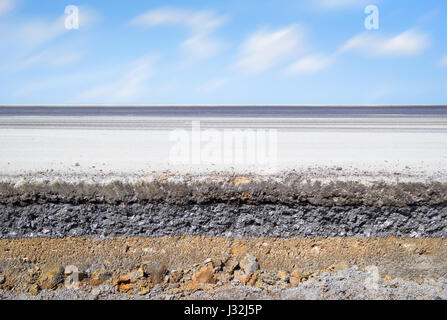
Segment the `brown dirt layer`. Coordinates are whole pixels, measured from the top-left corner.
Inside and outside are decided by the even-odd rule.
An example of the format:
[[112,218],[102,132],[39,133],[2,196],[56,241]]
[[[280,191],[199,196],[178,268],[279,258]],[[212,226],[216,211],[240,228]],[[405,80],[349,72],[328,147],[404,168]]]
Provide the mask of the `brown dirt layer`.
[[0,240],[0,289],[16,292],[36,293],[43,289],[61,289],[69,272],[67,266],[74,266],[80,271],[82,287],[90,288],[104,284],[115,286],[117,292],[138,292],[145,295],[154,284],[162,284],[167,292],[192,292],[201,286],[221,286],[238,279],[247,286],[261,286],[265,283],[281,286],[293,286],[325,271],[329,272],[356,266],[363,268],[374,266],[378,268],[380,275],[386,279],[399,278],[414,281],[425,279],[447,278],[447,239],[407,239],[399,238],[377,239],[338,238],[322,239],[276,239],[272,238],[238,239],[195,237],[178,237],[144,238],[114,238],[105,240],[78,238],[52,239],[8,239]]

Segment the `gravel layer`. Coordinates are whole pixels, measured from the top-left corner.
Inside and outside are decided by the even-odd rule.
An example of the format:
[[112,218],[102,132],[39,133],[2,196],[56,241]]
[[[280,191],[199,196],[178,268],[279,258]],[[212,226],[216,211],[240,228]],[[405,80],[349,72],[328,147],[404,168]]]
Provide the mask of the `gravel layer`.
[[0,205],[0,238],[67,237],[105,237],[122,236],[126,237],[147,236],[166,236],[197,235],[234,238],[247,237],[275,237],[280,238],[303,237],[397,237],[420,238],[447,238],[447,208],[422,206],[418,207],[337,207],[307,206],[291,207],[283,205],[264,204],[260,205],[226,205],[222,204],[206,205],[191,205],[181,206],[165,204],[147,205],[140,204],[122,205],[92,204],[73,205],[67,204],[36,204],[22,207],[9,205]]

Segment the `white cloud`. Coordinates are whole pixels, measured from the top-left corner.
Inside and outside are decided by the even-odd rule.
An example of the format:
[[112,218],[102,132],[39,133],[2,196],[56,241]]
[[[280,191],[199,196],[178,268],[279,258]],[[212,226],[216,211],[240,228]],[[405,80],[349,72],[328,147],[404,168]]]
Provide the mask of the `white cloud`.
[[148,27],[170,24],[176,25],[185,26],[199,33],[208,33],[223,24],[227,18],[223,17],[216,17],[212,12],[206,11],[195,11],[176,9],[164,8],[160,9],[149,11],[133,19],[132,23]]
[[182,48],[192,57],[196,59],[205,59],[217,55],[221,51],[224,46],[221,42],[211,38],[206,35],[202,34],[198,34],[189,38],[181,44]]
[[0,17],[5,15],[12,11],[16,6],[17,4],[18,3],[14,0],[1,0],[0,3]]
[[100,103],[105,102],[119,103],[120,102],[132,102],[139,98],[144,92],[147,84],[146,83],[148,79],[152,76],[153,71],[154,57],[143,57],[138,60],[133,62],[129,70],[122,75],[118,80],[87,90],[80,94],[77,100],[89,103],[96,102]]
[[330,66],[333,62],[333,57],[326,56],[322,55],[312,55],[301,58],[290,66],[286,69],[286,73],[291,74],[305,74],[314,73],[325,69]]
[[258,73],[271,68],[288,58],[299,52],[303,49],[304,41],[304,33],[297,25],[292,25],[281,29],[269,32],[265,31],[258,31],[246,40],[241,49],[241,50],[239,59],[235,66],[247,73]]
[[139,25],[147,28],[164,25],[176,25],[182,27],[188,28],[193,35],[184,41],[181,46],[190,56],[196,59],[205,59],[216,55],[220,52],[224,45],[213,37],[212,33],[226,21],[226,17],[218,16],[209,11],[194,11],[177,9],[161,8],[163,9],[152,10],[138,16],[132,20],[132,24]]
[[365,33],[356,36],[347,41],[340,49],[339,52],[358,51],[375,56],[408,56],[417,55],[425,51],[429,47],[430,43],[428,35],[414,29],[410,29],[395,36],[387,38],[381,37],[375,34],[373,35]]

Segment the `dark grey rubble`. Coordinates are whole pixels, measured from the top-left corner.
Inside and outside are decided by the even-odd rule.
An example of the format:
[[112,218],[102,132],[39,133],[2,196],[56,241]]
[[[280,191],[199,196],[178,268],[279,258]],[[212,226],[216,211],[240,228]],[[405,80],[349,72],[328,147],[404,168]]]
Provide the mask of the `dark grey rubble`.
[[66,237],[159,236],[201,235],[237,238],[246,237],[276,237],[280,238],[301,237],[394,237],[427,238],[447,238],[447,208],[423,206],[417,207],[354,207],[350,206],[340,207],[304,206],[292,207],[274,204],[248,205],[222,204],[181,206],[166,204],[132,204],[128,205],[86,204],[77,205],[65,204],[51,204],[47,203],[24,206],[0,205],[0,238],[40,237]]

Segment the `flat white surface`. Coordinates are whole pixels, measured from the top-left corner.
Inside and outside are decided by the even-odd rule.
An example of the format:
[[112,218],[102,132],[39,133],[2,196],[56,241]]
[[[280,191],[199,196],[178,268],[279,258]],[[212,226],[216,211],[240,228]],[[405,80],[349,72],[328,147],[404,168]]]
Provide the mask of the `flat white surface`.
[[[301,171],[312,170],[316,171],[341,169],[345,172],[366,172],[379,175],[385,173],[389,174],[398,173],[429,177],[435,176],[439,179],[445,179],[447,170],[447,134],[445,122],[438,119],[408,119],[404,120],[370,119],[341,119],[334,122],[318,119],[312,123],[309,119],[298,119],[286,129],[281,128],[281,119],[255,122],[252,120],[242,121],[221,120],[214,124],[218,131],[224,127],[261,128],[278,127],[278,157],[274,167],[267,165],[244,165],[216,163],[186,164],[170,163],[169,156],[175,143],[169,139],[171,132],[179,126],[179,122],[172,123],[164,119],[156,119],[158,123],[167,123],[162,128],[150,124],[154,119],[147,120],[145,125],[124,119],[113,119],[119,123],[119,130],[111,129],[113,122],[109,119],[50,119],[33,119],[35,127],[21,127],[16,125],[26,120],[15,117],[14,119],[1,119],[0,136],[0,175],[20,175],[27,173],[52,170],[59,172],[91,175],[102,173],[144,174],[163,170],[198,173],[233,170],[239,172],[269,173],[293,169]],[[192,119],[181,121],[183,129],[189,134],[188,125]],[[206,129],[213,128],[213,122],[208,122]],[[403,123],[405,130],[398,126]]]

